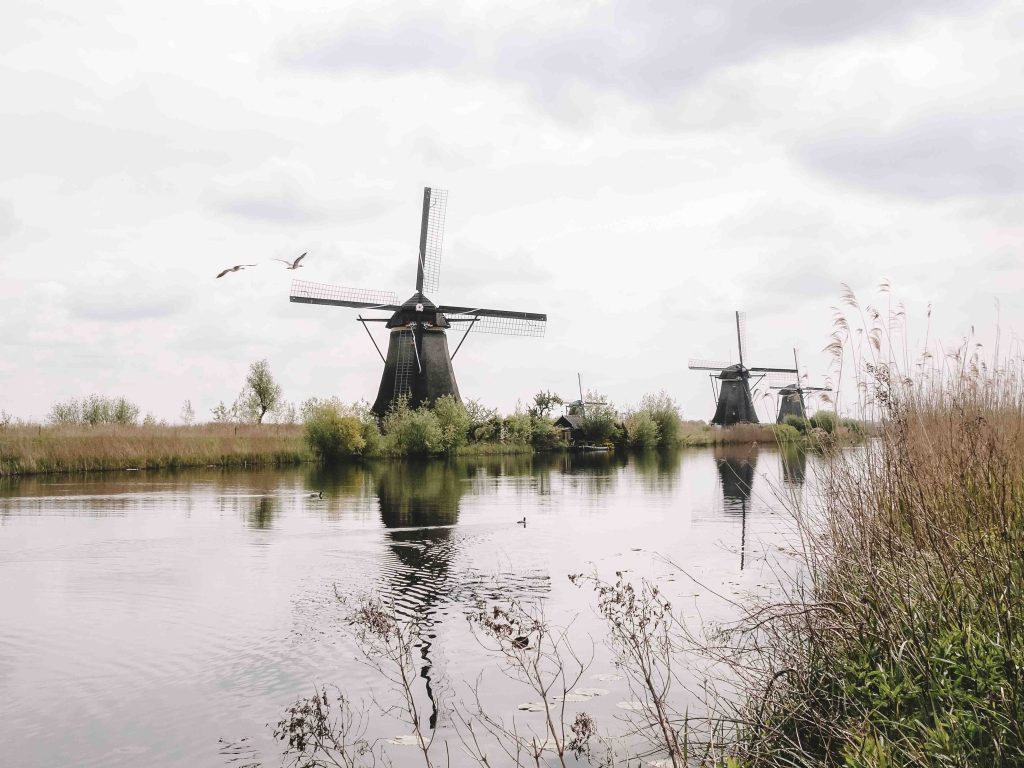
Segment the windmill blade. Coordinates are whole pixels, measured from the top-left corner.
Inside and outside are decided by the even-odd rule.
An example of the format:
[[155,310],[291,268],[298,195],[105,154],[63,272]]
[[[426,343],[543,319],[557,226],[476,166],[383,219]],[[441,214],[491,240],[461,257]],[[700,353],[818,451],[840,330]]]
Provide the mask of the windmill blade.
[[397,296],[394,292],[343,287],[300,280],[294,280],[291,287],[290,301],[296,303],[318,304],[395,311],[400,308]]
[[734,364],[710,360],[700,359],[691,359],[688,360],[688,368],[692,370],[708,370],[721,371]]
[[433,293],[438,290],[440,265],[443,243],[447,197],[447,191],[426,187],[424,192],[416,286],[418,292]]
[[740,364],[742,365],[747,348],[746,325],[746,313],[737,311],[736,314],[737,332]]
[[769,367],[752,367],[748,369],[750,372],[765,373],[782,373],[796,375],[797,373],[796,369]]
[[[770,371],[765,373],[767,380],[770,385],[778,385],[782,387],[799,387],[799,382],[794,373],[786,372]],[[762,369],[751,369],[752,371],[763,372]]]
[[449,322],[466,322],[474,320],[474,331],[501,335],[541,337],[546,331],[547,314],[442,305],[437,308],[444,314]]

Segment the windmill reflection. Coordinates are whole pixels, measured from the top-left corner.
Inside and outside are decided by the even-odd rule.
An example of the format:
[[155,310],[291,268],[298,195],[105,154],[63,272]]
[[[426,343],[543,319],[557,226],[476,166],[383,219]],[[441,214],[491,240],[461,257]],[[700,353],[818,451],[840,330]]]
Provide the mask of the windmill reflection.
[[714,457],[717,465],[723,496],[723,508],[726,513],[741,516],[740,571],[745,568],[746,519],[755,473],[757,446],[717,446],[714,451]]
[[783,483],[786,487],[791,488],[801,487],[805,482],[807,462],[807,453],[801,446],[785,443],[780,446],[780,457]]

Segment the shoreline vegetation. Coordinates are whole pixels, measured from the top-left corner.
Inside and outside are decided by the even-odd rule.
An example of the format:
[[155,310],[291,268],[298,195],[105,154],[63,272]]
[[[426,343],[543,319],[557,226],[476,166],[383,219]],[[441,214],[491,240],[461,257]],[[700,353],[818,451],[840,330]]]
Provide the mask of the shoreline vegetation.
[[[893,325],[849,294],[845,302],[869,320],[858,333],[840,316],[834,338],[838,365],[853,367],[863,411],[877,418],[871,438],[852,449],[824,440],[816,492],[808,497],[778,489],[780,503],[790,512],[800,539],[788,551],[789,564],[776,571],[780,597],[750,597],[736,604],[738,617],[724,624],[693,626],[653,582],[617,573],[566,574],[583,595],[580,610],[595,610],[606,626],[598,640],[610,650],[632,698],[624,712],[598,723],[586,709],[597,690],[583,686],[592,652],[571,633],[572,619],[559,626],[545,616],[542,602],[505,604],[484,598],[469,619],[483,646],[493,653],[492,677],[531,699],[518,710],[537,714],[513,719],[488,709],[480,693],[482,676],[467,699],[435,703],[454,726],[443,735],[427,724],[416,696],[418,617],[402,614],[375,596],[338,598],[349,611],[348,630],[390,697],[356,704],[344,689],[323,685],[285,710],[273,732],[285,752],[266,764],[367,766],[393,763],[392,745],[402,745],[414,755],[402,764],[448,766],[454,753],[463,765],[715,768],[871,768],[1024,765],[1024,399],[1024,358],[982,360],[972,339],[940,357],[925,353],[900,367],[909,356],[890,339]],[[382,741],[369,738],[366,727],[380,711],[402,723],[411,736]],[[682,564],[665,556],[662,565],[699,585]],[[868,339],[869,348],[857,349],[856,339]]]
[[[97,396],[55,404],[46,425],[0,421],[0,477],[100,471],[218,467],[288,466],[314,462],[326,463],[412,456],[459,456],[527,454],[568,450],[563,433],[555,425],[555,410],[562,402],[549,392],[538,392],[530,406],[504,417],[473,400],[463,404],[448,396],[413,410],[400,401],[382,420],[371,414],[366,403],[347,404],[336,398],[306,400],[299,408],[282,403],[264,360],[254,364],[247,388],[231,407],[217,406],[214,423],[170,425],[148,417],[138,424],[139,408],[126,399]],[[838,423],[830,412],[821,412],[810,420],[789,418],[784,425],[742,424],[720,429],[699,421],[684,421],[671,397],[664,392],[644,397],[639,407],[622,414],[604,402],[589,406],[575,437],[579,443],[622,450],[760,443],[814,445],[823,439],[856,440],[864,434],[859,424],[845,420]],[[195,418],[187,400],[181,412],[186,423]],[[592,402],[601,399],[597,393],[587,393]],[[268,413],[278,421],[261,423]],[[264,396],[252,394],[262,388]]]

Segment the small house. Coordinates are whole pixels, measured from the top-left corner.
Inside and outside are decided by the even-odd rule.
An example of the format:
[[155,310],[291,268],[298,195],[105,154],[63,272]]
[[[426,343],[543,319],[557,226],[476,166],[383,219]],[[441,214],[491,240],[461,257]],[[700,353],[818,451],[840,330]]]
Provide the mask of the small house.
[[583,416],[572,414],[563,414],[554,422],[554,426],[561,431],[563,442],[568,445],[574,445],[582,439]]

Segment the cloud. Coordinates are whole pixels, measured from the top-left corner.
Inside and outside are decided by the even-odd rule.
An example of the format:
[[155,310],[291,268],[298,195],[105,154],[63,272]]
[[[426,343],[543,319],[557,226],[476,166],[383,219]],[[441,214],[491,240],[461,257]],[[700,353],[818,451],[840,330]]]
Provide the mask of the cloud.
[[15,214],[13,205],[7,201],[0,200],[0,239],[6,239],[12,237],[22,228],[22,222]]
[[797,150],[797,157],[809,168],[844,183],[894,195],[931,200],[965,196],[992,196],[1015,195],[1024,192],[1024,154],[1020,150],[1020,129],[1024,113],[1020,110],[983,114],[935,114],[916,119],[890,130],[851,131],[805,144]]
[[326,199],[317,192],[317,179],[308,165],[273,157],[261,167],[250,173],[221,180],[215,193],[215,207],[223,213],[275,224],[310,223],[320,221],[348,221],[364,219],[379,215],[392,206],[393,201],[376,190],[360,188],[356,191],[357,199]]
[[332,32],[313,31],[286,44],[279,56],[286,64],[318,70],[343,72],[373,70],[390,74],[431,70],[492,77],[525,85],[542,102],[550,106],[572,98],[577,87],[614,93],[651,102],[675,96],[714,71],[794,49],[828,45],[876,33],[899,32],[921,18],[973,13],[991,4],[993,0],[851,0],[841,3],[808,3],[802,0],[614,0],[576,12],[530,9],[508,19],[508,12],[454,16],[450,4],[412,19],[397,15],[350,17]]
[[178,278],[166,275],[151,276],[144,273],[124,274],[108,279],[90,278],[64,292],[65,302],[70,316],[75,319],[100,322],[123,323],[172,317],[181,313],[191,304],[192,298],[184,286],[170,284]]

